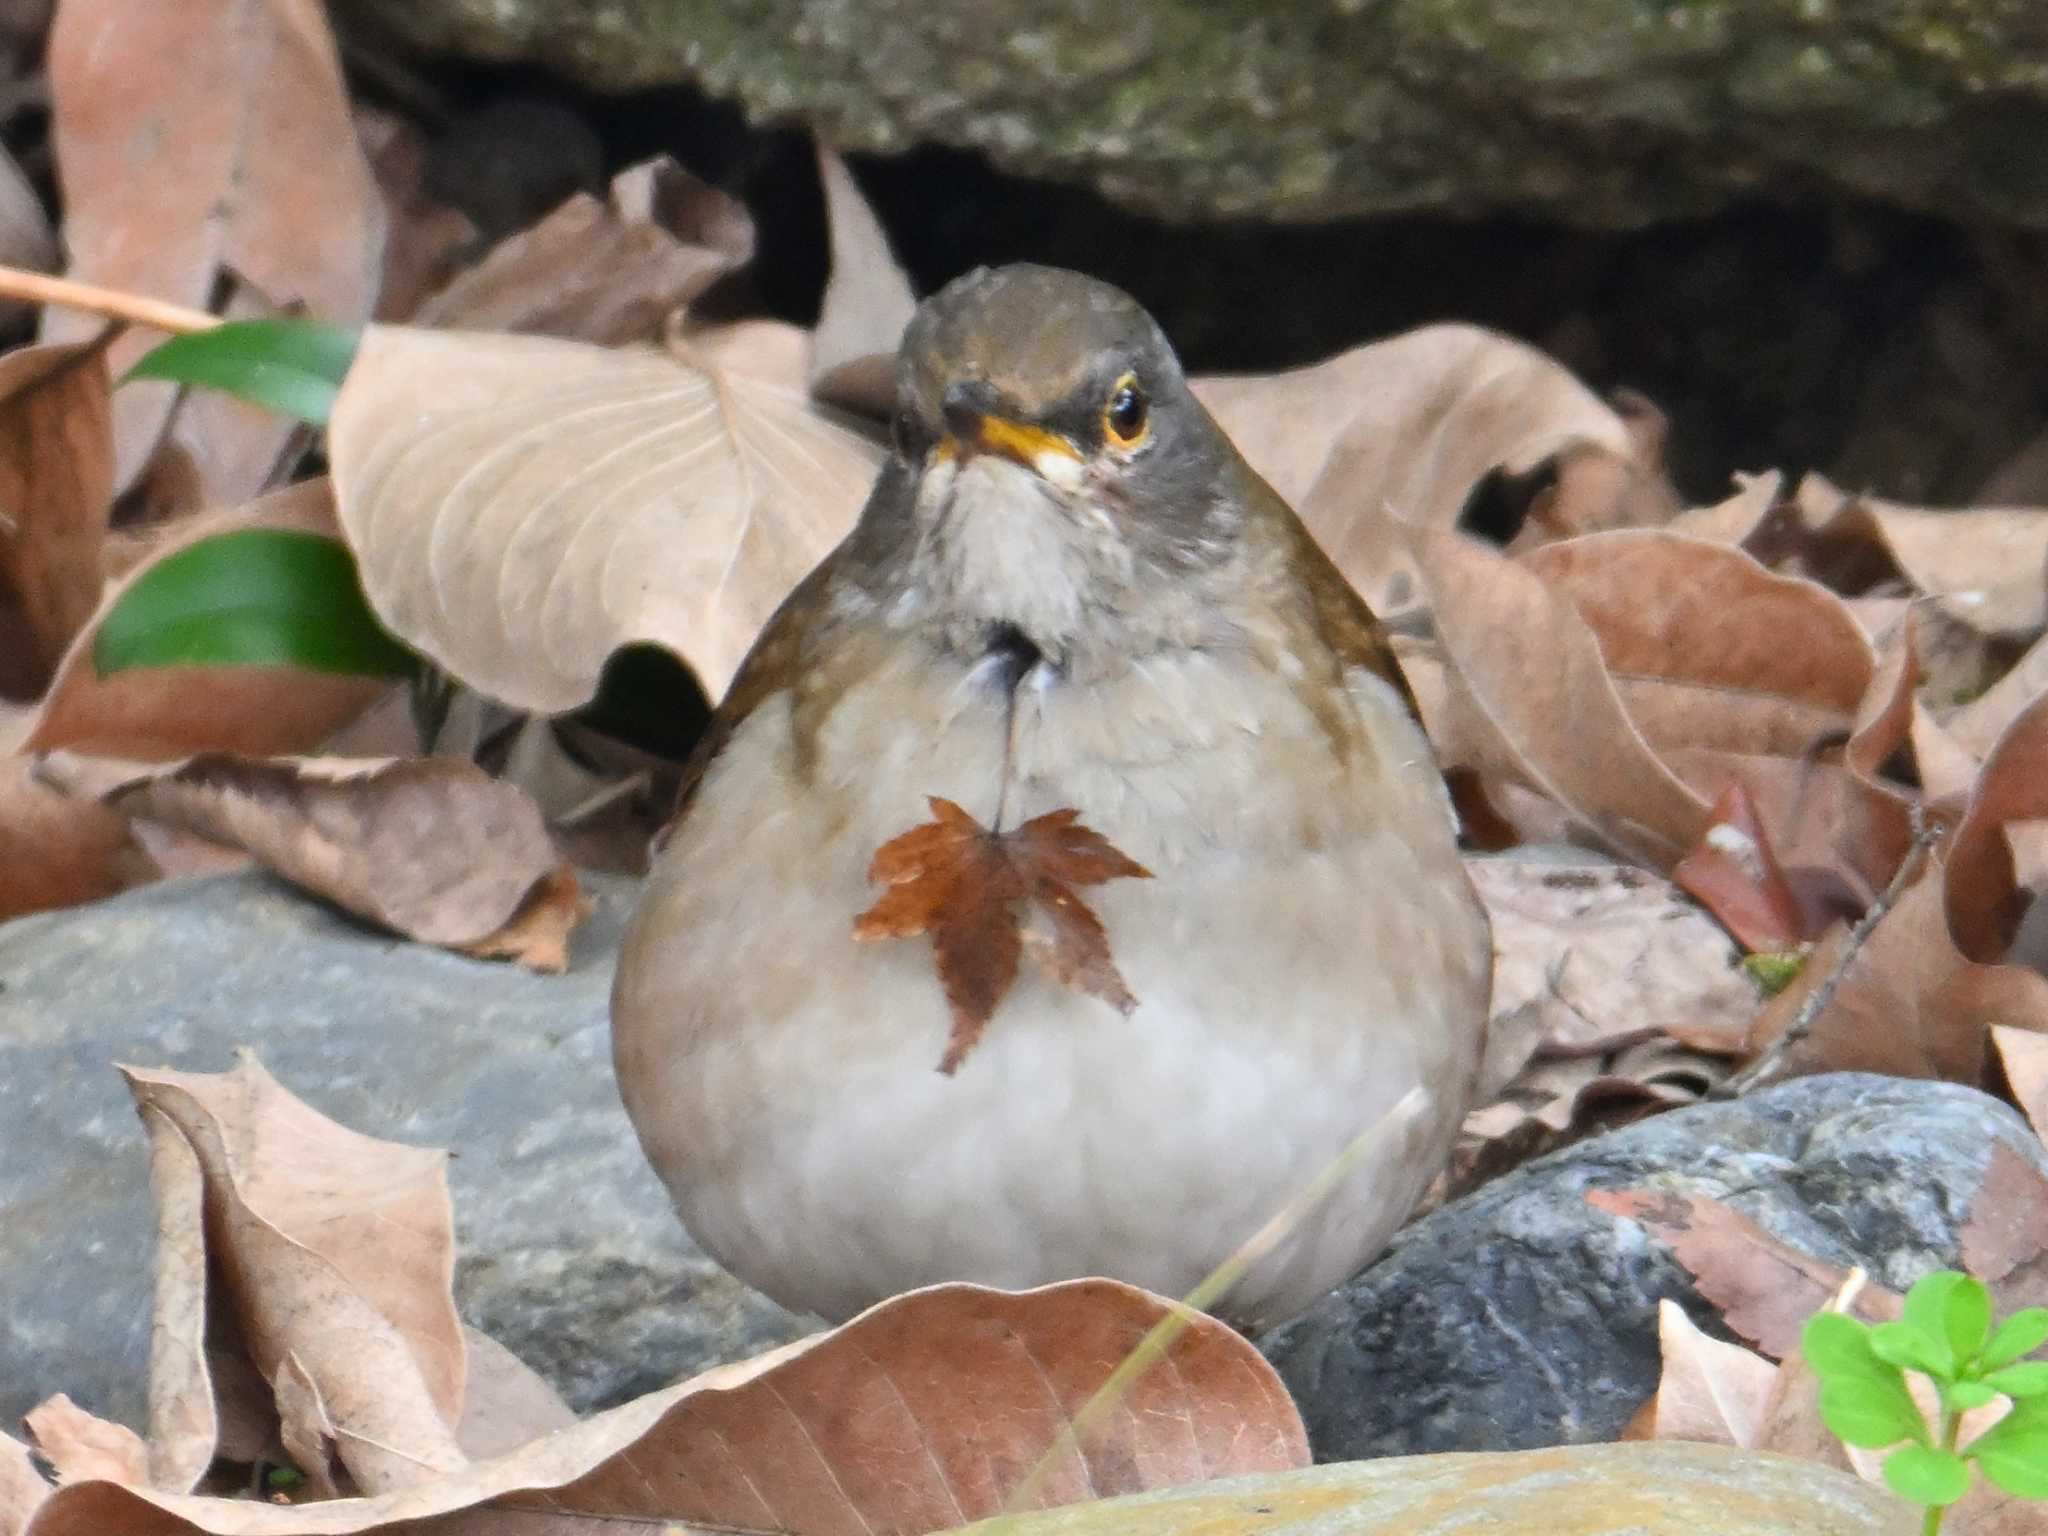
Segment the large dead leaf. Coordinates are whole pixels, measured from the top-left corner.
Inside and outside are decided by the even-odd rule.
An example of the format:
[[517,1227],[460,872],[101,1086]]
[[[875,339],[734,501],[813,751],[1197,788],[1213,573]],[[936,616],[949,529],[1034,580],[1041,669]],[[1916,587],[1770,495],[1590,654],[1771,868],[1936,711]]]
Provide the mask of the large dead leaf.
[[[383,232],[381,203],[351,125],[339,64],[320,0],[64,0],[48,44],[54,139],[65,214],[72,277],[197,308],[213,308],[217,289],[230,278],[240,285],[232,313],[298,307],[343,326],[366,320],[374,304]],[[195,394],[182,414],[179,437],[213,499],[231,505],[258,491],[272,471],[292,423],[223,396]],[[117,484],[131,484],[155,450],[177,398],[172,386],[149,384],[122,390],[115,403]],[[68,341],[89,333],[99,322],[53,310],[46,317],[45,337]],[[119,374],[156,338],[138,334],[116,342],[109,364]]]
[[[374,1140],[330,1121],[283,1089],[247,1056],[231,1074],[203,1074],[123,1068],[152,1142],[183,1141],[202,1172],[207,1256],[231,1295],[249,1358],[265,1380],[276,1381],[288,1361],[314,1386],[334,1430],[340,1458],[361,1487],[374,1491],[399,1487],[464,1464],[454,1436],[464,1397],[464,1343],[452,1303],[453,1231],[442,1152]],[[175,1148],[152,1159],[186,1160]]]
[[876,446],[814,412],[803,393],[727,366],[641,351],[616,352],[551,339],[370,327],[334,409],[329,442],[343,525],[358,555],[368,597],[387,626],[471,686],[519,707],[560,712],[587,701],[610,652],[635,640],[667,645],[693,667],[709,696],[719,696],[762,623],[799,579],[851,525],[881,455]]
[[1709,821],[1709,802],[1670,771],[1636,727],[1602,657],[1600,641],[1569,600],[1524,566],[1461,534],[1412,529],[1407,533],[1450,674],[1441,715],[1424,714],[1441,757],[1448,766],[1473,766],[1520,781],[1554,801],[1581,831],[1620,851],[1666,868],[1700,837]]
[[1496,470],[1524,475],[1567,450],[1591,448],[1633,466],[1634,445],[1627,424],[1553,358],[1505,336],[1468,324],[1432,325],[1292,371],[1254,376],[1212,376],[1193,380],[1193,388],[1251,464],[1297,511],[1352,583],[1382,612],[1410,602],[1409,557],[1393,521],[1439,530],[1452,527],[1478,483]]
[[1951,838],[1947,859],[1946,915],[1959,949],[1972,960],[1989,963],[2003,958],[2012,945],[2029,906],[2038,894],[2033,882],[2048,879],[2048,870],[2032,869],[2024,877],[2017,857],[2031,830],[2048,820],[2048,694],[2025,707],[2000,735],[1983,764],[1963,818]]
[[[265,760],[210,753],[130,781],[102,797],[114,810],[155,820],[246,851],[286,878],[357,914],[414,939],[475,952],[512,954],[542,969],[566,966],[566,934],[582,913],[573,873],[556,878],[562,865],[537,808],[516,786],[489,777],[472,762],[446,759],[353,762],[339,759]],[[537,932],[504,937],[515,921]]]
[[103,350],[91,343],[20,348],[0,357],[0,695],[21,699],[39,698],[70,642],[93,614],[103,587],[101,559],[113,489],[110,383]]
[[1757,989],[1740,968],[1740,953],[1714,923],[1662,878],[1641,869],[1588,859],[1571,863],[1511,858],[1468,859],[1467,866],[1491,919],[1495,954],[1491,1034],[1527,1029],[1529,1014],[1538,1020],[1530,1050],[1580,1056],[1618,1047],[1660,1032],[1675,1031],[1688,1041],[1722,1040],[1730,1051],[1739,1047],[1758,1004]]
[[140,1437],[127,1427],[92,1415],[60,1393],[38,1404],[22,1420],[40,1454],[49,1462],[60,1484],[93,1480],[140,1483],[146,1475],[147,1451]]
[[2038,1134],[2048,1141],[2048,1035],[2008,1026],[1994,1026],[1992,1037],[2014,1098]]
[[719,277],[746,264],[754,252],[752,219],[738,202],[663,156],[628,168],[614,177],[604,201],[579,191],[537,224],[497,245],[483,260],[419,306],[413,324],[548,335],[608,345],[653,338],[668,313],[688,303]]
[[158,877],[158,866],[132,839],[123,818],[103,806],[65,796],[37,780],[32,758],[0,754],[0,920],[95,900]]
[[24,751],[48,752],[60,748],[115,757],[158,760],[218,749],[265,755],[310,751],[388,690],[388,680],[281,667],[197,667],[131,668],[102,677],[93,663],[93,643],[99,622],[141,575],[165,558],[206,536],[246,528],[270,528],[333,536],[338,532],[328,483],[320,479],[295,485],[232,510],[190,520],[106,592],[96,613],[74,639],[21,745]]
[[[1228,1326],[1117,1282],[1085,1279],[1014,1294],[948,1284],[890,1299],[835,1330],[788,1347],[750,1371],[723,1368],[583,1421],[500,1458],[388,1494],[313,1511],[162,1494],[101,1483],[59,1489],[30,1527],[30,1536],[82,1536],[114,1527],[125,1536],[299,1536],[312,1526],[331,1535],[400,1529],[417,1536],[515,1527],[522,1532],[643,1532],[662,1522],[807,1536],[875,1536],[946,1529],[1008,1507],[1041,1507],[1223,1476],[1307,1465],[1308,1449],[1300,1420],[1272,1368]],[[1097,1414],[1082,1410],[1150,1331],[1171,1316],[1184,1329]]]
[[[853,924],[856,940],[878,940],[930,935],[936,968],[953,1020],[938,1071],[951,1074],[971,1050],[1014,981],[1025,948],[1048,976],[1130,1014],[1137,1002],[1117,970],[1103,925],[1074,889],[1122,878],[1150,878],[1149,872],[1078,821],[1077,810],[1055,810],[1002,833],[989,831],[951,800],[932,797],[933,819],[885,843],[873,856],[868,878],[888,888]],[[1046,930],[1025,930],[1019,910],[1027,905],[1048,923]]]
[[2048,1181],[2032,1163],[2001,1141],[1993,1141],[1985,1172],[1958,1237],[1963,1267],[1993,1289],[2001,1314],[2027,1306],[2048,1305]]

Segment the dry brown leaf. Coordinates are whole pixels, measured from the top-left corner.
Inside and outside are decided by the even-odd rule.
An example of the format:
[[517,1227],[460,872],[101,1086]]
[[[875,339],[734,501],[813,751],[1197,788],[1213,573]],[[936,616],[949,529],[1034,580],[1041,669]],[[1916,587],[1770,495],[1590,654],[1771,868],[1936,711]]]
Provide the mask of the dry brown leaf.
[[653,338],[670,312],[687,304],[720,277],[746,264],[753,255],[755,235],[751,217],[737,201],[662,155],[617,173],[603,201],[579,191],[537,224],[499,244],[476,265],[420,304],[411,319],[419,325],[520,332],[612,345]]
[[1934,856],[1851,956],[1845,929],[1837,927],[1818,944],[1795,980],[1758,1015],[1750,1043],[1753,1051],[1766,1052],[1799,1013],[1814,990],[1840,971],[1833,997],[1812,1022],[1811,1033],[1786,1052],[1786,1075],[1815,1071],[1858,1070],[1975,1084],[1980,1080],[1990,1024],[2000,1022],[2048,1026],[2048,979],[2018,967],[1974,964],[1956,948],[1944,909],[1942,859]]
[[354,762],[334,759],[265,760],[209,753],[109,791],[104,803],[127,814],[142,816],[247,850],[268,867],[354,913],[411,938],[440,945],[557,959],[560,940],[581,910],[573,874],[565,875],[538,811],[518,788],[489,777],[472,762],[444,759]]
[[147,1480],[147,1450],[139,1436],[124,1425],[102,1419],[80,1408],[61,1392],[32,1408],[23,1421],[39,1453],[49,1462],[60,1484],[95,1480],[140,1485]]
[[464,1345],[451,1294],[454,1243],[442,1152],[374,1140],[334,1123],[284,1090],[249,1056],[226,1075],[122,1068],[153,1141],[170,1136],[187,1142],[204,1172],[208,1256],[231,1294],[251,1361],[271,1383],[292,1355],[333,1425],[341,1461],[365,1491],[387,1491],[465,1464],[453,1434],[464,1396]]
[[0,1536],[18,1536],[26,1529],[33,1514],[49,1493],[49,1485],[35,1468],[27,1447],[4,1432],[0,1432]]
[[336,1477],[344,1472],[339,1456],[340,1434],[326,1408],[317,1383],[295,1352],[287,1352],[277,1368],[271,1387],[279,1421],[279,1442],[298,1471],[304,1476],[315,1499],[334,1499],[343,1491]]
[[61,748],[115,757],[160,760],[208,750],[233,750],[263,755],[308,751],[363,711],[389,688],[385,679],[310,672],[290,667],[178,667],[129,669],[102,678],[95,669],[91,650],[99,622],[132,584],[159,561],[205,536],[247,528],[271,528],[334,536],[337,532],[331,495],[324,479],[297,484],[233,510],[191,520],[103,596],[97,613],[73,640],[21,748],[44,753]]
[[[999,1512],[1014,1498],[1027,1509],[1308,1463],[1306,1435],[1282,1384],[1253,1347],[1223,1324],[1117,1282],[1083,1279],[1016,1294],[948,1284],[892,1298],[833,1331],[802,1342],[735,1385],[730,1371],[682,1383],[576,1424],[496,1460],[387,1495],[311,1511],[84,1484],[56,1492],[28,1536],[193,1536],[302,1536],[311,1519],[328,1536],[402,1528],[412,1536],[443,1536],[513,1525],[523,1532],[645,1532],[659,1522],[824,1536],[939,1530]],[[1162,1357],[1136,1376],[1115,1406],[1068,1437],[1083,1406],[1154,1325],[1172,1314],[1187,1324]]]
[[1670,883],[1645,870],[1588,859],[1567,863],[1521,858],[1473,858],[1466,865],[1491,919],[1494,943],[1493,1034],[1506,1019],[1540,1018],[1530,1049],[1554,1054],[1588,1054],[1614,1049],[1677,1025],[1691,1038],[1720,1037],[1737,1049],[1759,1004],[1757,990],[1740,968],[1740,954],[1709,918],[1683,899]]
[[1986,756],[1963,818],[1950,839],[1947,857],[1946,913],[1959,950],[1972,961],[1993,962],[2005,957],[2036,894],[2022,886],[2014,839],[2032,824],[2048,821],[2048,694],[2025,707],[2003,731]]
[[1710,911],[1743,947],[1753,952],[1783,952],[1796,948],[1806,935],[1806,915],[1784,874],[1747,790],[1739,781],[1729,784],[1714,805],[1708,828],[1672,871],[1672,881]]
[[[382,206],[351,124],[338,60],[320,0],[188,0],[168,7],[125,0],[65,0],[48,43],[53,129],[73,278],[200,308],[213,307],[216,289],[230,277],[241,286],[232,310],[264,312],[297,305],[333,325],[366,321],[374,304],[383,236]],[[194,393],[177,429],[214,501],[232,505],[263,488],[293,424],[217,393]],[[117,485],[132,484],[155,450],[177,398],[173,386],[146,383],[120,391],[114,408]],[[44,322],[48,340],[75,340],[97,328],[99,321],[52,309]],[[117,376],[158,338],[138,332],[116,342],[108,360]]]
[[217,1454],[222,1416],[208,1346],[208,1271],[205,1232],[205,1174],[194,1145],[154,1108],[138,1112],[149,1134],[151,1195],[155,1218],[154,1287],[149,1378],[148,1485],[181,1494],[196,1487]]
[[1669,770],[1634,725],[1601,656],[1600,642],[1569,601],[1527,568],[1462,535],[1410,528],[1407,533],[1450,672],[1444,715],[1425,718],[1442,759],[1451,766],[1472,766],[1518,780],[1544,794],[1570,815],[1577,827],[1617,850],[1666,868],[1699,839],[1709,821],[1709,803]]
[[457,1428],[458,1444],[472,1462],[494,1458],[576,1422],[576,1416],[551,1386],[501,1344],[475,1329],[464,1327],[467,1355],[463,1412]]
[[1760,474],[1737,474],[1733,477],[1738,490],[1722,502],[1688,510],[1678,515],[1668,526],[1672,532],[1713,542],[1734,545],[1742,545],[1761,521],[1780,503],[1784,478],[1777,470]]
[[2048,692],[2048,634],[2038,640],[1982,694],[1941,716],[1942,726],[1960,746],[1980,759],[1989,753],[1999,737],[2023,709]]
[[1626,427],[1632,447],[1625,456],[1600,445],[1576,444],[1556,456],[1554,482],[1540,491],[1530,504],[1524,522],[1508,545],[1511,553],[1589,533],[1632,527],[1663,527],[1680,514],[1681,503],[1664,470],[1664,453],[1669,433],[1669,420],[1653,402],[1632,390],[1617,391],[1610,403]]
[[878,419],[889,417],[895,405],[895,360],[901,336],[917,304],[908,279],[892,253],[880,222],[840,157],[822,143],[816,149],[829,233],[831,267],[812,341],[810,388],[815,398]]
[[1806,476],[1794,497],[1799,521],[1782,548],[1839,591],[1859,593],[1885,574],[1897,574],[1954,620],[1982,634],[2021,637],[2040,633],[2048,616],[2048,508],[1922,509],[1845,493],[1815,473]]
[[1991,1036],[2015,1100],[2039,1135],[2048,1141],[2048,1035],[2014,1027],[2001,1025],[1992,1027]]
[[351,104],[356,130],[383,202],[387,232],[375,319],[395,323],[410,319],[425,299],[447,285],[459,269],[464,254],[479,245],[481,234],[467,214],[435,198],[427,184],[428,147],[425,134],[407,118],[359,100]]
[[851,525],[879,462],[879,448],[815,413],[802,393],[729,367],[697,366],[650,352],[617,352],[551,339],[370,327],[335,407],[329,440],[342,517],[372,604],[391,630],[480,691],[523,708],[559,713],[589,700],[608,654],[633,640],[664,644],[692,666],[709,697],[719,697],[762,623],[799,579]]
[[1687,1440],[1747,1447],[1754,1444],[1778,1376],[1778,1367],[1749,1349],[1714,1339],[1702,1332],[1674,1301],[1659,1299],[1658,1324],[1662,1367],[1657,1390],[1637,1419],[1638,1438]]
[[26,700],[41,696],[69,644],[97,608],[103,584],[101,557],[112,498],[111,387],[103,349],[91,344],[24,347],[0,356],[0,695]]
[[[1806,1320],[1827,1306],[1848,1273],[1780,1242],[1736,1209],[1709,1196],[1645,1187],[1632,1189],[1593,1189],[1584,1198],[1596,1208],[1639,1223],[1672,1249],[1674,1256],[1693,1276],[1700,1294],[1719,1308],[1726,1326],[1773,1358],[1782,1359],[1796,1349]],[[1886,1321],[1898,1316],[1901,1298],[1874,1285],[1861,1291],[1853,1311],[1868,1322]]]
[[[1025,949],[1049,978],[1097,997],[1128,1015],[1137,1004],[1116,967],[1103,924],[1074,890],[1120,878],[1150,879],[1150,873],[1081,823],[1074,809],[1055,810],[1001,833],[989,831],[951,800],[930,797],[933,819],[885,843],[875,853],[867,875],[887,889],[853,923],[856,940],[871,941],[930,935],[936,971],[952,1015],[951,1032],[937,1070],[951,1075],[970,1052],[1013,983]],[[1018,909],[1027,906],[1046,920],[1050,930],[1025,930]]]
[[1963,1267],[1993,1290],[2001,1315],[2026,1306],[2048,1305],[2048,1180],[2030,1163],[2002,1140],[1994,1140],[1983,1176],[1958,1237]]
[[159,866],[132,840],[125,820],[102,805],[61,795],[38,780],[31,757],[0,755],[0,920],[89,902],[159,877]]
[[1496,469],[1521,476],[1570,449],[1590,447],[1627,461],[1635,448],[1627,424],[1560,364],[1536,349],[1476,326],[1443,323],[1348,351],[1311,367],[1266,375],[1198,377],[1191,386],[1257,472],[1293,506],[1353,585],[1383,614],[1412,602],[1409,555],[1394,522],[1440,531],[1453,527],[1476,486]]

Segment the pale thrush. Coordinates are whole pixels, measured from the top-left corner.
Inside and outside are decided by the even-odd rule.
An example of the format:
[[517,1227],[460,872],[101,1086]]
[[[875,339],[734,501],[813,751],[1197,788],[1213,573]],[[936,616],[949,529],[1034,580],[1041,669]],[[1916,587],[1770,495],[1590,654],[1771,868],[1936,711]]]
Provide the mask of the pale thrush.
[[[1489,929],[1458,857],[1449,800],[1382,629],[1287,506],[1248,466],[1191,391],[1158,325],[1123,292],[1072,272],[1016,265],[962,277],[920,307],[901,344],[894,446],[855,528],[771,618],[721,705],[622,952],[613,1002],[616,1066],[627,1110],[691,1233],[722,1264],[778,1301],[837,1320],[905,1288],[954,1278],[1018,1287],[1093,1273],[1184,1294],[1413,1086],[1427,1090],[1429,1110],[1394,1146],[1356,1168],[1217,1308],[1251,1326],[1294,1313],[1375,1255],[1444,1163],[1478,1069],[1489,988]],[[1152,878],[1114,878],[1077,893],[1100,922],[1117,986],[1064,984],[1058,964],[1025,962],[971,1046],[939,1072],[957,1023],[929,938],[857,941],[876,852],[932,817],[935,796],[999,833],[1063,809]],[[1029,893],[1008,905],[1037,941],[1063,918]]]

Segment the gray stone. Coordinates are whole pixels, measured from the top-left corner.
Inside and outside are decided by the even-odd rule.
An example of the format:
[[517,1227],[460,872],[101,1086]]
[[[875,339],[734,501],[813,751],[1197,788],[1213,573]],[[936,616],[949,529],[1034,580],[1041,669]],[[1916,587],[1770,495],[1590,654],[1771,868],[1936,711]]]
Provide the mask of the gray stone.
[[1786,1243],[1838,1265],[1862,1264],[1880,1284],[1902,1291],[1931,1269],[1959,1266],[1958,1234],[1996,1141],[2048,1174],[2048,1151],[2011,1109],[1963,1086],[1843,1073],[1796,1081],[1732,1103],[1698,1105],[1651,1119],[1528,1164],[1406,1228],[1379,1262],[1261,1343],[1300,1403],[1319,1460],[1609,1441],[1658,1381],[1657,1300],[1668,1297],[1722,1337],[1729,1336],[1668,1249],[1638,1226],[1587,1205],[1587,1190],[1641,1185],[1724,1200]]
[[377,1137],[447,1147],[459,1245],[456,1296],[464,1319],[514,1350],[581,1410],[614,1403],[716,1361],[746,1356],[803,1330],[801,1323],[724,1274],[688,1243],[619,1106],[610,1063],[607,995],[618,942],[636,888],[630,880],[590,878],[596,909],[575,935],[570,972],[553,978],[406,943],[366,928],[260,874],[164,882],[100,904],[0,924],[0,1425],[58,1389],[99,1413],[142,1423],[149,1324],[152,1234],[145,1136],[111,1062],[223,1071],[246,1044],[286,1087],[338,1121]]
[[2041,8],[2000,0],[1807,0],[1301,0],[1275,5],[1199,0],[1056,0],[1043,4],[940,6],[905,0],[340,0],[337,19],[386,29],[419,47],[547,63],[609,91],[690,80],[768,120],[802,120],[844,149],[895,150],[926,142],[978,148],[1014,171],[1089,182],[1130,206],[1172,214],[1323,218],[1401,210],[1525,213],[1615,227],[1701,213],[1757,191],[1797,200],[1827,188],[1980,221],[2048,225],[2048,26]]

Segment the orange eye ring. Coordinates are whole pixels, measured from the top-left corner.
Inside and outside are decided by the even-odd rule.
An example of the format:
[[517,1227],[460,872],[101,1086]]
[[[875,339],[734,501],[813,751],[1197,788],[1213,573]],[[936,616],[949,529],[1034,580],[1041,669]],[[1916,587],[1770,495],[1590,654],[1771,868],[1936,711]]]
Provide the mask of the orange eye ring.
[[1144,441],[1149,432],[1149,400],[1134,374],[1125,373],[1117,381],[1103,407],[1101,420],[1106,440],[1124,449],[1134,448]]

